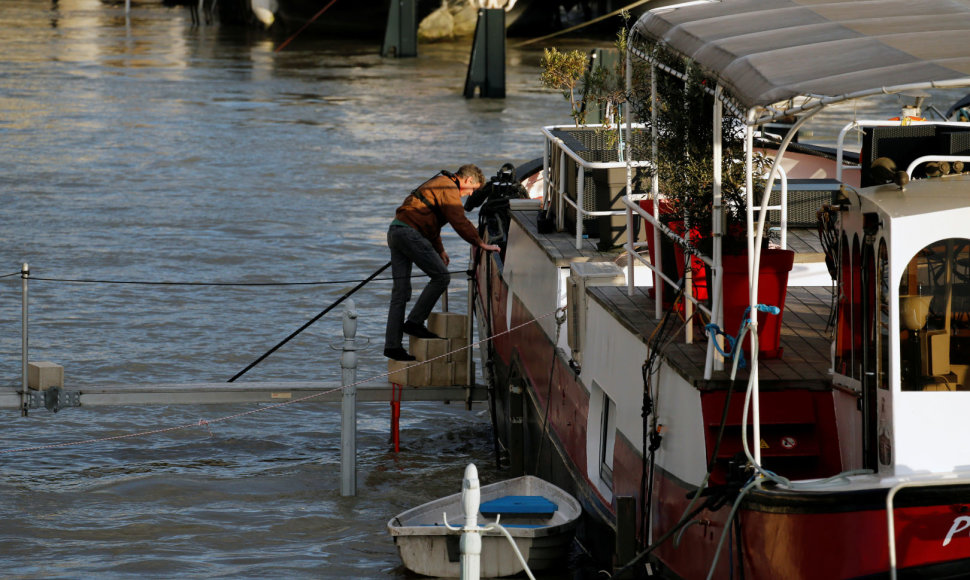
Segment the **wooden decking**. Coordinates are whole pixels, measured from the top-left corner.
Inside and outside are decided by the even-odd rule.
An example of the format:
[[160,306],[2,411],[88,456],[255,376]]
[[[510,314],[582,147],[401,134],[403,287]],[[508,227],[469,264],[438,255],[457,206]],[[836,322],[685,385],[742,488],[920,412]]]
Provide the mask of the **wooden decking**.
[[[786,301],[781,334],[782,357],[773,359],[760,358],[759,375],[762,388],[771,389],[798,386],[804,388],[830,388],[830,340],[827,325],[832,309],[832,286],[789,287]],[[629,296],[626,287],[595,287],[589,289],[590,295],[615,316],[620,323],[646,343],[660,321],[655,318],[655,305],[646,288],[636,288],[633,296]],[[574,236],[569,232],[542,234],[537,232],[535,211],[513,212],[514,218],[560,268],[574,261],[613,261],[619,256],[621,249],[610,252],[597,251],[594,241],[584,240],[582,249],[576,250]],[[695,326],[695,343],[686,345],[683,320],[679,315],[674,324],[678,334],[665,349],[664,355],[682,375],[700,388],[725,388],[729,380],[728,371],[716,372],[710,382],[704,379],[706,345],[702,325]],[[796,263],[819,262],[823,260],[817,233],[812,229],[791,229],[788,233],[788,248],[796,251]],[[748,376],[748,370],[740,370],[737,375],[740,383]]]
[[[791,386],[824,388],[829,384],[828,369],[830,365],[829,348],[830,342],[825,333],[832,291],[825,287],[788,288],[781,335],[783,357],[771,359],[760,357],[759,375],[762,386],[767,389]],[[596,287],[588,289],[592,296],[609,311],[629,330],[637,335],[646,343],[660,322],[654,316],[654,301],[648,296],[646,288],[637,288],[634,296],[628,296],[626,288],[610,287]],[[664,350],[665,357],[685,378],[702,388],[721,388],[730,379],[727,371],[716,372],[710,381],[704,381],[704,366],[706,358],[706,341],[699,326],[695,326],[695,343],[686,344],[682,316],[672,313],[676,336]],[[742,380],[748,376],[748,370],[740,370],[736,376]]]
[[514,219],[521,224],[528,235],[541,246],[558,267],[568,267],[569,263],[577,261],[612,261],[619,255],[620,251],[602,252],[596,249],[595,241],[584,239],[580,250],[576,250],[574,232],[567,231],[548,234],[539,234],[537,226],[537,210],[513,211]]

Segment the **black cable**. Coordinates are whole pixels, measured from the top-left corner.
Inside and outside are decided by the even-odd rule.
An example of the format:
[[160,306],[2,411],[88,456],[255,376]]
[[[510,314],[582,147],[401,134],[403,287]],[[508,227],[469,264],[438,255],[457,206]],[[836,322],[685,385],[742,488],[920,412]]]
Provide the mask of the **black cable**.
[[[646,541],[652,515],[652,494],[653,496],[656,451],[661,444],[662,436],[650,427],[650,417],[654,412],[654,402],[650,394],[650,378],[656,371],[656,367],[660,354],[669,334],[668,323],[676,306],[682,299],[685,288],[685,279],[682,278],[677,288],[677,293],[672,302],[672,307],[666,312],[658,328],[654,333],[648,346],[649,354],[641,369],[643,385],[643,395],[641,411],[642,422],[642,448],[650,453],[641,463],[641,479],[640,492],[645,501],[641,503],[641,510],[640,537]],[[691,323],[689,318],[685,323]]]
[[[492,263],[491,258],[486,252],[479,253],[476,249],[474,266],[470,271],[473,297],[472,302],[474,307],[476,296],[484,299],[483,305],[486,322],[482,327],[486,334],[486,342],[485,346],[487,353],[485,365],[486,382],[492,431],[492,438],[496,469],[501,469],[501,456],[498,432],[496,380],[495,357],[493,334],[493,315],[491,298],[492,294],[491,279]],[[484,298],[478,291],[478,266],[481,259],[485,260],[485,287],[486,292]]]
[[[739,573],[739,580],[745,580],[742,537],[743,539],[740,517],[734,518],[733,526],[735,533],[735,540],[737,555],[737,565]],[[733,574],[733,568],[732,570],[732,576]]]
[[622,567],[614,571],[613,577],[616,578],[629,571],[648,555],[683,527],[691,522],[696,515],[710,506],[705,502],[684,518],[676,525],[666,532],[652,544],[637,555]]
[[382,266],[369,277],[359,283],[353,288],[342,296],[321,312],[257,359],[241,371],[228,380],[227,382],[233,382],[296,336],[338,305],[372,280],[382,272],[391,266],[391,261]]
[[[330,285],[356,283],[361,282],[361,279],[322,281],[298,282],[257,282],[253,283],[233,282],[185,282],[163,281],[137,281],[115,280],[50,278],[38,277],[29,277],[33,281],[48,281],[70,283],[119,284],[128,285],[158,285],[181,286],[250,286],[254,287],[267,286],[291,286]],[[366,281],[392,281],[397,278],[392,276],[383,278],[367,278]],[[469,270],[448,271],[449,274],[468,274]],[[427,277],[428,273],[411,274],[409,278]],[[0,277],[4,278],[21,274],[18,272]]]
[[0,279],[5,278],[16,276],[22,274],[22,272],[15,272],[13,273],[4,275],[0,275]]

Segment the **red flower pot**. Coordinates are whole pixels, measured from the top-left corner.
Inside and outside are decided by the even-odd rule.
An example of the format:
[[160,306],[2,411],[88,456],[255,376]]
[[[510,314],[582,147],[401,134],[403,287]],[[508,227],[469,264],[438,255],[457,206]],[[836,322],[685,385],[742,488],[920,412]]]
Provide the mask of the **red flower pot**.
[[[766,249],[761,252],[758,298],[758,303],[778,307],[781,312],[777,315],[758,312],[759,356],[767,358],[781,358],[783,349],[780,344],[780,334],[787,290],[788,277],[794,263],[794,252],[790,250]],[[724,255],[723,259],[724,269],[723,291],[724,295],[724,332],[733,335],[737,333],[749,303],[749,286],[747,262],[747,255]],[[750,341],[744,340],[743,347],[746,355],[750,357]]]

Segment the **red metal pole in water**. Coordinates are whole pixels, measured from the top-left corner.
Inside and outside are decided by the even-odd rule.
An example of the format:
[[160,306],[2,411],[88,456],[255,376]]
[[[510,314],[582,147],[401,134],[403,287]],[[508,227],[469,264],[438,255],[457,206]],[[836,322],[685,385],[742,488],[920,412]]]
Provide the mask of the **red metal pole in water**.
[[399,429],[400,407],[401,397],[403,389],[402,385],[392,382],[391,416],[391,436],[394,452],[399,452],[400,442]]

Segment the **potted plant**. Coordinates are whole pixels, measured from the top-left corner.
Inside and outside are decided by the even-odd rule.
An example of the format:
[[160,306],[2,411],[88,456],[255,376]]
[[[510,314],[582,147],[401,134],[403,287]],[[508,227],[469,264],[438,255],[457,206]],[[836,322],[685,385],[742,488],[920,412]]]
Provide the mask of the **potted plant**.
[[[626,194],[627,175],[625,162],[630,156],[631,145],[624,142],[625,131],[620,114],[622,104],[627,98],[624,86],[624,59],[620,57],[626,50],[626,30],[622,29],[615,42],[615,50],[595,50],[588,53],[580,50],[560,51],[554,48],[545,49],[540,65],[542,69],[540,80],[543,86],[561,91],[570,104],[573,127],[559,127],[551,132],[557,140],[549,156],[551,180],[558,181],[560,174],[558,147],[568,148],[585,162],[614,165],[608,168],[602,165],[585,171],[584,196],[584,209],[588,211],[623,210],[621,198]],[[627,233],[625,216],[601,216],[584,220],[583,227],[589,237],[599,238],[598,249],[607,250],[625,242]],[[565,161],[563,190],[570,200],[577,201],[579,166],[570,156]],[[634,129],[632,139],[637,144],[646,143],[648,133],[640,129]],[[575,223],[575,211],[568,204],[564,209],[567,222]],[[637,239],[642,239],[641,227],[632,232]],[[600,122],[594,125],[585,124],[590,117]]]
[[[663,221],[678,234],[689,232],[689,243],[706,255],[712,255],[714,170],[713,163],[713,81],[696,65],[678,61],[660,47],[654,47],[654,55],[675,70],[687,70],[686,80],[662,73],[656,77],[657,104],[656,128],[658,134],[657,167]],[[746,178],[743,122],[726,116],[722,125],[722,181],[721,186],[724,221],[721,228],[724,272],[724,330],[730,334],[736,334],[748,303],[747,258]],[[788,274],[792,266],[794,252],[768,248],[767,235],[762,250],[758,302],[783,308]],[[781,316],[765,319],[765,314],[759,314],[760,353],[764,356],[781,356],[778,341]],[[699,300],[710,300],[707,283],[712,277],[700,259],[691,257],[694,296]],[[652,122],[650,94],[631,94],[631,102],[638,117],[648,123]],[[770,166],[770,160],[757,154],[754,158],[754,191],[759,195],[765,185],[763,177]],[[681,267],[678,275],[683,276],[685,260],[677,260]]]

